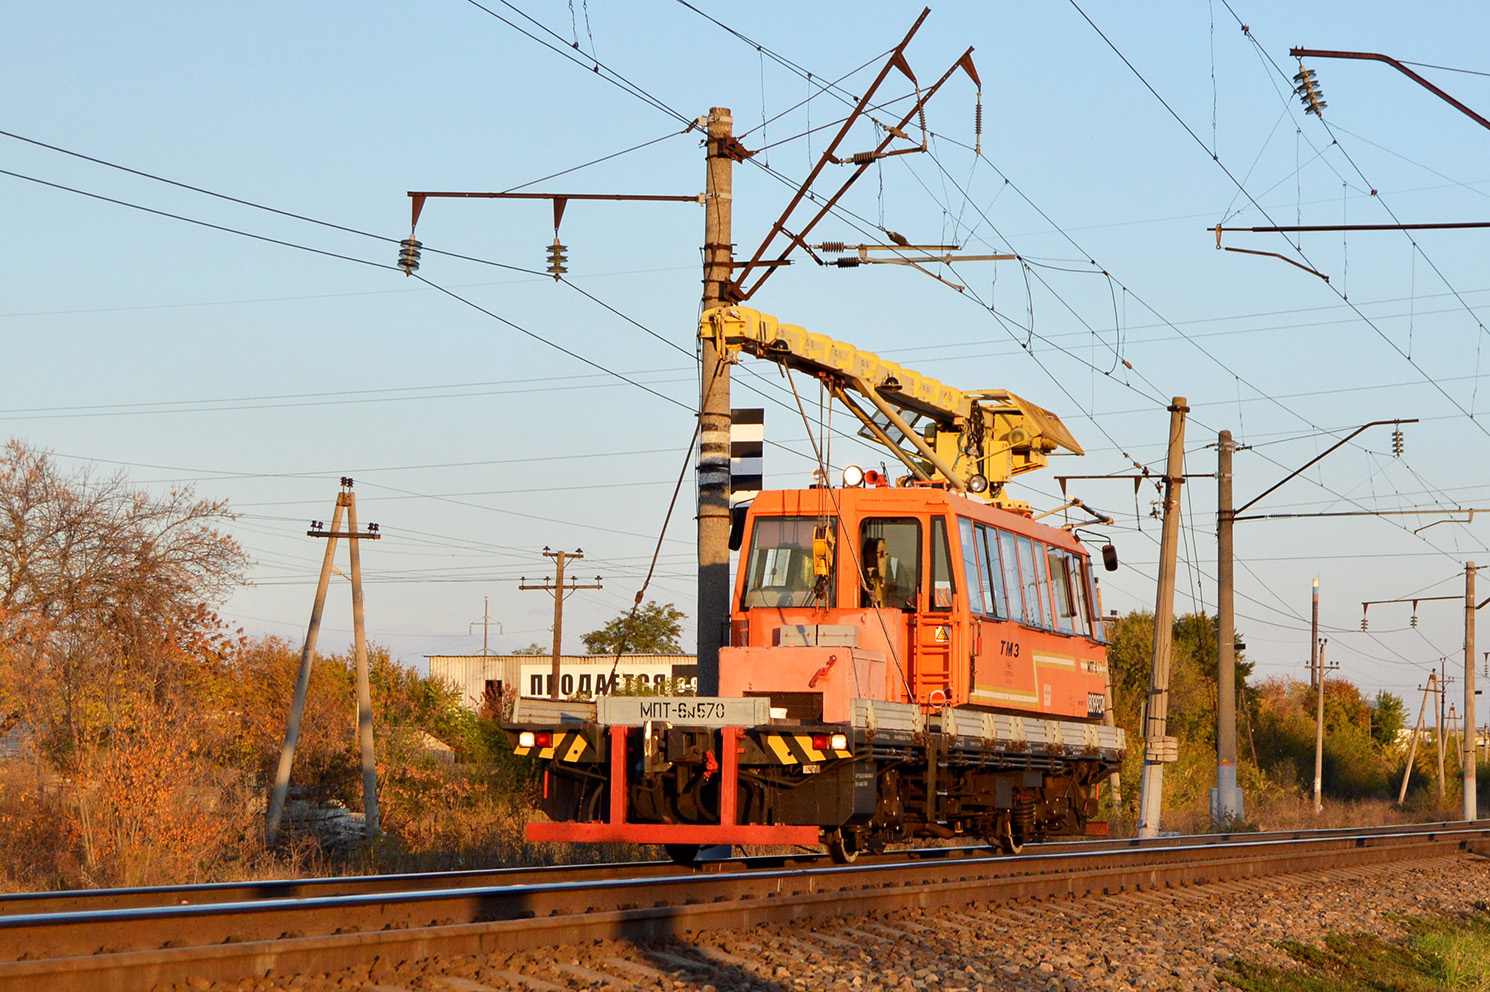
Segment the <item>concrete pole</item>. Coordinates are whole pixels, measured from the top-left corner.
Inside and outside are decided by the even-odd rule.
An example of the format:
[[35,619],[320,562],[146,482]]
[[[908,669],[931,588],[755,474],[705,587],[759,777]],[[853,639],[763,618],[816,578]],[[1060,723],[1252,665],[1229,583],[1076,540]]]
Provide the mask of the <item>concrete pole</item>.
[[1466,564],[1465,621],[1465,653],[1462,762],[1463,766],[1463,819],[1474,821],[1477,817],[1477,798],[1475,686],[1476,673],[1474,663],[1476,631],[1475,624],[1476,602],[1475,583],[1476,567],[1473,561]]
[[[1317,674],[1316,705],[1316,743],[1313,788],[1315,814],[1322,812],[1322,761],[1324,734],[1325,672],[1322,645],[1316,640]],[[1315,612],[1317,618],[1317,590],[1318,580],[1315,579]]]
[[1171,414],[1166,467],[1164,507],[1155,613],[1150,688],[1146,705],[1144,758],[1142,773],[1138,831],[1139,838],[1158,836],[1162,808],[1163,768],[1165,762],[1174,760],[1174,740],[1167,735],[1167,713],[1174,613],[1174,599],[1180,519],[1180,493],[1183,482],[1183,451],[1185,416],[1189,411],[1184,397],[1175,397],[1169,409]]
[[1425,688],[1417,722],[1414,729],[1406,764],[1397,802],[1399,805],[1404,804],[1416,752],[1423,727],[1429,695],[1433,691],[1434,677],[1432,673]]
[[1436,711],[1436,736],[1437,764],[1438,774],[1437,778],[1438,794],[1440,801],[1446,798],[1444,741],[1444,706],[1446,699],[1448,680],[1447,676],[1439,682],[1437,690],[1438,696]]
[[1236,794],[1237,731],[1236,710],[1234,604],[1234,556],[1233,444],[1231,431],[1220,431],[1218,441],[1218,658],[1217,753],[1217,811],[1221,820],[1240,816]]
[[348,492],[348,523],[352,535],[349,539],[358,707],[358,733],[362,770],[365,817],[365,835],[368,840],[375,840],[380,834],[372,712],[365,626],[365,614],[361,572],[355,494]]
[[[266,841],[272,843],[278,838],[300,725],[307,696],[313,658],[323,614],[334,559],[337,537],[331,536],[326,539],[326,546],[309,625],[303,649],[284,740],[266,817]],[[333,513],[330,530],[332,535],[338,533],[346,501],[346,494],[339,494]]]
[[[699,416],[698,512],[698,578],[697,602],[698,696],[717,696],[719,685],[718,654],[729,614],[729,533],[730,529],[729,480],[730,375],[729,356],[717,341],[705,336],[701,341],[701,386]],[[732,189],[732,118],[729,108],[711,108],[707,122],[704,263],[702,305],[705,310],[733,302]]]
[[1319,581],[1316,577],[1313,581],[1311,632],[1310,672],[1311,688],[1318,689],[1319,685],[1318,636],[1319,608]]
[[[1113,705],[1112,683],[1110,676],[1104,688],[1104,712],[1103,725],[1109,727],[1116,726]],[[1115,771],[1107,780],[1113,807],[1120,807],[1122,803],[1122,781],[1120,772]]]

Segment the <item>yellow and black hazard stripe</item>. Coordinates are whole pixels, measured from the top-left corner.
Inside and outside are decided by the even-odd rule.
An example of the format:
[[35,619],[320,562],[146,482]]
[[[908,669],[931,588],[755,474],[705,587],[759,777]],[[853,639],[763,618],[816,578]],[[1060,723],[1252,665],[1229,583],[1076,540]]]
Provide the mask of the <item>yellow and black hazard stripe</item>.
[[575,762],[595,757],[595,751],[583,731],[553,731],[551,738],[551,743],[545,746],[524,747],[520,739],[514,750],[515,755],[530,756],[548,760],[558,760],[564,762]]
[[813,747],[813,734],[762,733],[761,742],[765,751],[783,765],[817,764],[829,760],[852,757],[852,751],[848,749],[820,749]]

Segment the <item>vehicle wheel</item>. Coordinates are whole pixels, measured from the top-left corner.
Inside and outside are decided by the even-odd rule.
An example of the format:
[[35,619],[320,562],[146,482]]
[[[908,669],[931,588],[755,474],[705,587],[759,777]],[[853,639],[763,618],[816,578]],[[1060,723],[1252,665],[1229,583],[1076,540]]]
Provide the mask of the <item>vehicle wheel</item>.
[[852,832],[845,833],[841,828],[832,832],[825,839],[828,852],[833,863],[840,864],[849,864],[856,860],[860,852],[859,839],[856,833]]
[[1008,855],[1015,855],[1020,854],[1024,846],[1024,838],[1014,836],[1012,817],[1002,817],[993,841],[1002,853]]
[[692,866],[697,863],[700,846],[692,844],[664,844],[664,850],[668,858],[675,864],[685,866]]

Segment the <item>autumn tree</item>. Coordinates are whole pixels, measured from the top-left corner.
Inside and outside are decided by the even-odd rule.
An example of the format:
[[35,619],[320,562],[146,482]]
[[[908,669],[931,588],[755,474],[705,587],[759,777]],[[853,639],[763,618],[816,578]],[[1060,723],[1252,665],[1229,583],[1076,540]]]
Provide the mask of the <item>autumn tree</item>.
[[[1214,745],[1218,663],[1216,618],[1205,614],[1184,614],[1175,618],[1172,629],[1169,715],[1169,734],[1204,745]],[[1113,689],[1113,705],[1117,723],[1135,733],[1140,732],[1142,711],[1147,698],[1151,673],[1154,617],[1149,612],[1133,612],[1105,625],[1109,643],[1107,658]],[[1239,648],[1235,653],[1237,684],[1245,686],[1254,668]]]
[[182,879],[227,840],[220,828],[219,804],[229,801],[211,753],[217,734],[207,714],[226,635],[214,609],[246,573],[247,559],[239,545],[218,528],[228,518],[224,504],[197,499],[189,488],[157,493],[137,487],[120,474],[100,477],[87,468],[65,472],[50,455],[13,440],[0,451],[0,710],[24,726],[39,754],[69,778],[64,811],[80,844],[83,879],[96,884],[140,884],[162,878]]
[[64,766],[83,744],[105,738],[117,722],[144,706],[164,709],[203,678],[202,660],[222,633],[214,608],[244,576],[248,560],[238,544],[217,528],[227,519],[225,504],[197,499],[189,488],[157,494],[132,486],[122,474],[98,478],[87,468],[65,473],[51,456],[12,440],[0,454],[0,702],[23,718],[51,756]]
[[[1367,730],[1375,712],[1356,686],[1345,679],[1326,680],[1323,764],[1323,787],[1326,795],[1350,798],[1390,794],[1390,781],[1397,758]],[[1304,788],[1312,781],[1316,740],[1317,692],[1306,683],[1276,676],[1259,684],[1255,718],[1254,744],[1261,764],[1277,781]]]
[[585,634],[581,638],[588,652],[598,655],[615,653],[676,655],[683,653],[679,639],[685,614],[672,604],[660,604],[649,600],[633,612],[629,610],[612,619],[601,628]]

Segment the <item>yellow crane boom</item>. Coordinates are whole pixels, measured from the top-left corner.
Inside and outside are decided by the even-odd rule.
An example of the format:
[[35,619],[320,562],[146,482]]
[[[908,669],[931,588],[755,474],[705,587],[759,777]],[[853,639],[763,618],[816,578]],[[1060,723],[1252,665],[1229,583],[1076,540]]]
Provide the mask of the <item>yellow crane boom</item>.
[[[707,309],[701,318],[700,334],[731,354],[743,352],[816,377],[862,423],[860,434],[890,449],[918,481],[941,481],[957,490],[1000,505],[1012,502],[1003,495],[1004,485],[1014,476],[1045,467],[1051,452],[1063,448],[1076,454],[1084,453],[1058,416],[1005,390],[962,391],[852,345],[778,320],[774,317],[740,305]],[[868,410],[855,397],[869,401]]]

